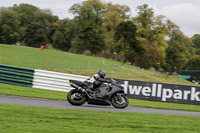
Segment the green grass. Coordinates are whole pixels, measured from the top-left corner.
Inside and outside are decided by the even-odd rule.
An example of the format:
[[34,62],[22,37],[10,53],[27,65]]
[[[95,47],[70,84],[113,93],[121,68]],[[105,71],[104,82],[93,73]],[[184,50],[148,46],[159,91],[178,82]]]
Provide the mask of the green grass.
[[33,88],[29,87],[25,87],[13,85],[6,84],[0,83],[0,94],[5,95],[11,95],[18,96],[29,97],[40,98],[49,99],[62,100],[66,100],[67,92],[55,91],[40,89]]
[[[28,97],[42,98],[49,99],[62,100],[66,100],[67,93],[65,92],[54,91],[38,89],[28,87],[24,87],[12,85],[4,84],[0,83],[0,94],[8,95],[12,95]],[[200,112],[200,106],[198,105],[188,105],[184,104],[168,103],[161,102],[149,101],[133,99],[129,99],[129,106],[145,107],[152,108],[170,109],[174,110],[178,110],[195,111]]]
[[175,116],[163,115],[147,114],[133,113],[111,112],[95,111],[73,110],[57,109],[52,108],[36,107],[21,106],[7,105],[0,105],[0,133],[33,133],[31,132],[39,133],[99,133],[200,133],[200,117]]
[[156,73],[152,70],[141,70],[140,68],[136,67],[126,64],[123,67],[120,62],[112,61],[114,60],[105,59],[105,64],[103,64],[102,59],[103,58],[98,57],[94,57],[74,54],[72,53],[65,52],[45,49],[46,50],[42,51],[41,52],[39,48],[35,48],[22,46],[10,45],[0,44],[0,63],[8,65],[10,65],[29,68],[42,69],[47,70],[56,71],[81,75],[90,76],[97,72],[97,70],[102,69],[106,71],[107,73],[107,77],[112,78],[125,79],[143,81],[157,82],[162,83],[166,83],[186,85],[195,85],[191,83],[176,76],[169,76],[167,79],[165,74]]
[[0,44],[1,63],[4,64],[13,65],[31,68],[47,69],[61,71],[70,71],[70,69],[74,69],[72,71],[74,72],[82,70],[86,70],[91,69],[96,71],[96,70],[100,68],[103,69],[110,71],[114,70],[119,71],[127,71],[128,67],[123,68],[122,66],[121,68],[121,63],[113,61],[114,60],[106,60],[104,66],[102,59],[98,57],[94,57],[75,54],[60,51],[52,50],[45,49],[44,51],[40,51],[40,49],[38,48],[29,47],[12,45],[8,45]]

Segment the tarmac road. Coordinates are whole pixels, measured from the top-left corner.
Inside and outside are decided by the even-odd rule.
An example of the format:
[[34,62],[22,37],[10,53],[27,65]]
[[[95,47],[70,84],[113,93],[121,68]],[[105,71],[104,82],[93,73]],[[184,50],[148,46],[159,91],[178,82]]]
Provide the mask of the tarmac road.
[[117,109],[111,106],[103,106],[91,105],[85,104],[81,106],[74,106],[70,104],[66,101],[56,100],[52,100],[36,98],[21,97],[17,96],[0,95],[0,104],[18,105],[29,106],[48,107],[54,108],[69,109],[87,110],[98,111],[104,111],[123,112],[131,112],[142,113],[157,114],[174,115],[193,116],[200,116],[200,112],[181,111],[177,110],[170,110],[158,109],[148,108],[136,107],[132,107],[130,106],[124,109]]

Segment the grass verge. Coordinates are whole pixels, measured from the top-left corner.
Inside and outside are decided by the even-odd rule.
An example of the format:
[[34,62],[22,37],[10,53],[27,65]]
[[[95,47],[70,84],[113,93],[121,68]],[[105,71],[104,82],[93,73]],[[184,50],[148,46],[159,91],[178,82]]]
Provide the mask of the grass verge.
[[4,105],[0,104],[0,131],[3,133],[30,133],[35,132],[40,133],[67,133],[65,132],[74,133],[109,133],[145,133],[200,133],[200,124],[199,117],[177,116],[162,115],[148,114],[132,113],[112,112],[92,111],[74,110],[56,109],[52,108],[36,107],[20,106],[8,105]]
[[[24,87],[12,85],[0,83],[0,94],[9,95],[21,96],[28,97],[42,98],[49,99],[62,100],[66,100],[67,93],[65,92],[54,91],[38,89],[28,87]],[[172,103],[160,102],[141,100],[133,99],[129,99],[129,106],[145,107],[152,108],[168,109],[177,110],[194,111],[200,112],[200,106],[196,105],[192,105],[180,104]]]

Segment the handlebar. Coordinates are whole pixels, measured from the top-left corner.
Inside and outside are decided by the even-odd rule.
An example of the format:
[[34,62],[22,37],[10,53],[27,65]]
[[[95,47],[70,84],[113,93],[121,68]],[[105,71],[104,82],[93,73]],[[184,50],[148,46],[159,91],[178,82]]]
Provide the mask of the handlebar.
[[111,78],[111,84],[115,85],[121,88],[123,88],[120,83],[115,80]]

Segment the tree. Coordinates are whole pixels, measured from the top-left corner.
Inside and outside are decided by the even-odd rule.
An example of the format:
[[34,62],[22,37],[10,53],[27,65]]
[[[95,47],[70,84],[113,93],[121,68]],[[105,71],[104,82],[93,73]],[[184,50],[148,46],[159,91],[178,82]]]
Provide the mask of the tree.
[[190,70],[200,70],[200,56],[198,55],[194,56],[193,56],[186,65],[185,68],[185,69]]
[[[53,16],[50,10],[45,10],[39,9],[39,8],[29,4],[21,4],[18,6],[19,5],[15,5],[10,9],[13,11],[17,13],[19,17],[20,25],[20,41],[23,42],[27,42],[28,39],[29,40],[34,40],[31,38],[25,38],[30,36],[26,34],[29,29],[27,29],[32,23],[36,23],[42,27],[44,29],[41,29],[44,35],[45,37],[46,35],[46,41],[44,42],[50,42],[51,40],[50,29],[50,25],[58,20],[58,18],[57,16]],[[28,41],[30,46],[31,45],[36,45],[34,44],[30,44],[32,41]],[[36,33],[39,31],[35,31]]]
[[120,44],[115,41],[114,36],[117,25],[121,22],[124,21],[129,18],[128,12],[129,14],[130,12],[130,10],[128,6],[122,5],[114,5],[111,3],[107,3],[105,6],[105,12],[103,12],[103,20],[102,25],[105,29],[105,36],[106,34],[105,40],[107,52],[108,51],[112,53],[115,52],[119,53],[120,51],[119,46]]
[[8,44],[12,44],[17,42],[19,38],[19,27],[20,21],[19,23],[18,17],[16,13],[11,11],[4,11],[0,12],[0,42],[3,43]]
[[99,52],[105,48],[104,35],[104,31],[101,26],[102,24],[102,13],[104,10],[104,4],[99,0],[87,0],[89,1],[85,1],[80,4],[74,4],[70,9],[70,10],[74,15],[78,15],[73,19],[77,19],[79,26],[80,31],[79,32],[72,42],[72,51],[75,52],[81,53],[82,52],[85,50],[90,50],[91,53],[95,54],[98,52]]
[[[154,13],[153,8],[149,8],[147,4],[143,4],[145,5],[139,6],[137,7],[136,11],[138,11],[138,17],[135,18],[135,20],[139,22],[140,27],[143,27],[145,29],[151,28],[150,27],[153,22],[154,17]],[[143,37],[145,37],[145,34],[143,34]]]
[[19,27],[20,29],[20,34],[19,41],[23,41],[23,39],[25,35],[25,31],[27,27],[30,23],[35,22],[36,18],[35,12],[38,12],[39,10],[40,9],[32,5],[26,4],[21,4],[18,6],[19,5],[15,5],[11,8],[10,8],[12,11],[17,13],[18,15],[18,16],[20,23]]
[[154,17],[154,12],[152,8],[149,8],[147,4],[143,4],[145,5],[139,6],[137,7],[136,10],[138,14],[138,16],[134,18],[133,19],[133,20],[137,26],[138,27],[138,31],[137,32],[138,36],[142,38],[146,38],[151,44],[152,40],[153,35],[154,36],[153,32],[154,28],[153,27],[155,18]]
[[[53,44],[56,48],[58,48],[62,50],[68,51],[71,47],[72,40],[73,40],[78,33],[79,30],[77,21],[76,20],[64,19],[65,20],[60,20],[51,24],[49,29],[50,43],[54,43]],[[59,45],[57,44],[55,42],[55,38],[56,38],[63,39],[58,41],[61,42],[58,44],[62,46],[56,46],[54,45]],[[55,37],[55,34],[59,34],[57,33],[61,34],[59,33],[63,34],[59,37],[58,35],[56,35],[58,37]]]
[[37,18],[35,13],[41,10],[39,8],[29,4],[21,4],[18,6],[19,5],[15,5],[10,9],[13,11],[17,13],[19,17],[20,22],[20,26],[24,27],[25,26],[26,26],[31,23],[35,21],[36,21]]
[[200,34],[196,34],[191,38],[194,45],[194,47],[196,50],[196,54],[200,55]]
[[155,68],[157,68],[158,64],[160,64],[160,63],[163,59],[164,58],[162,54],[161,54],[157,48],[150,44],[148,40],[144,38],[140,38],[140,42],[142,42],[142,44],[145,44],[145,53],[141,55],[137,56],[136,55],[135,61],[135,65],[141,68],[148,69],[149,69],[153,66]]
[[[164,60],[165,56],[165,51],[167,47],[167,44],[165,40],[168,34],[167,21],[164,16],[160,15],[158,16],[154,16],[154,12],[152,8],[148,8],[150,7],[146,4],[143,5],[138,7],[137,6],[138,16],[134,18],[133,19],[138,28],[137,33],[139,38],[140,38],[139,40],[146,40],[148,43],[148,45],[145,44],[144,41],[140,42],[146,47],[146,50],[151,49],[153,49],[152,48],[158,52],[158,55],[161,55],[162,59],[158,56],[157,55],[157,59],[151,61],[154,61],[150,64],[155,64],[159,63],[157,61],[161,62]],[[147,60],[152,60],[150,59],[146,59],[144,58],[148,58],[151,56],[146,56],[142,59]],[[151,45],[151,48],[148,46]],[[163,60],[160,60],[161,59]]]
[[39,24],[41,23],[36,23],[34,22],[28,25],[26,30],[25,31],[24,41],[28,46],[35,47],[40,47],[41,45],[45,45],[47,42],[47,38],[45,28],[41,25]]
[[126,47],[130,46],[132,49],[138,52],[140,52],[142,49],[140,44],[139,46],[139,43],[136,38],[136,32],[137,28],[135,24],[132,23],[132,21],[124,21],[122,22],[117,26],[116,31],[114,36],[115,40],[120,42],[122,46],[123,50],[123,57],[122,62],[124,65],[125,59],[125,57]]
[[74,40],[72,42],[72,51],[76,52],[77,53],[81,53],[85,50],[89,50],[92,54],[96,54],[102,50],[105,46],[104,39],[103,41],[104,37],[102,33],[102,30],[100,28],[96,27],[91,27],[93,26],[89,27],[88,25],[88,27],[82,30],[81,31],[78,36],[76,36]]
[[80,26],[83,27],[83,28],[88,26],[89,25],[96,25],[101,26],[102,22],[102,14],[104,11],[104,4],[100,1],[102,0],[87,0],[89,1],[85,1],[80,4],[75,4],[70,8],[70,12],[75,15],[78,15],[74,18],[77,18],[79,21]]
[[190,39],[183,35],[183,33],[179,30],[174,30],[171,35],[168,44],[168,48],[166,50],[166,63],[170,65],[169,66],[168,70],[173,71],[177,70],[179,72],[186,64],[189,60],[194,54],[193,44],[192,43]]
[[64,36],[60,31],[56,31],[53,36],[52,38],[53,42],[53,46],[56,48],[61,49],[65,49],[66,47],[66,43],[67,43]]

